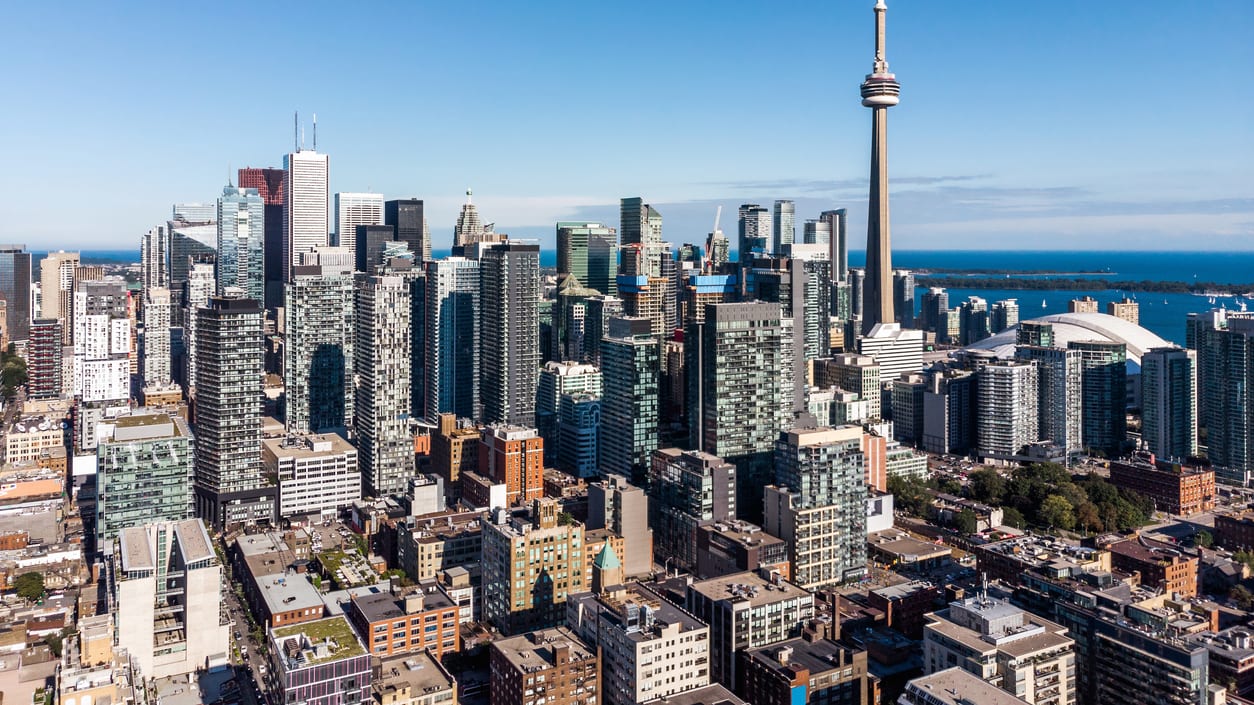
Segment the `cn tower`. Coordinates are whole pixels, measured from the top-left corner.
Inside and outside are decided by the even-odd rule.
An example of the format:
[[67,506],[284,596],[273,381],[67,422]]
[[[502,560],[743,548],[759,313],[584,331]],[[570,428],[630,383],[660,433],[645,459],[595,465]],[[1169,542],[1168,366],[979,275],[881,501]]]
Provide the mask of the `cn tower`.
[[874,6],[876,29],[874,68],[861,85],[862,104],[872,109],[873,119],[866,258],[866,273],[863,298],[862,331],[866,335],[876,324],[895,322],[889,217],[887,153],[887,108],[898,104],[900,87],[885,58],[885,22],[886,6],[884,0],[878,0]]

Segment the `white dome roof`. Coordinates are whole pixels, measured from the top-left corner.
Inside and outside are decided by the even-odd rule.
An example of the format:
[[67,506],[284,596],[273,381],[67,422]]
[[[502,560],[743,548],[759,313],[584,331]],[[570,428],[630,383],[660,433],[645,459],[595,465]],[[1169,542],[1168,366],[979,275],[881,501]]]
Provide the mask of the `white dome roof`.
[[[1160,347],[1173,347],[1173,344],[1144,328],[1123,319],[1103,313],[1058,313],[1030,319],[1024,322],[1053,324],[1054,344],[1059,347],[1066,347],[1069,342],[1098,340],[1125,343],[1127,350],[1127,358],[1139,367],[1142,355],[1150,349]],[[1000,358],[1013,358],[1019,326],[1015,326],[970,346],[966,349],[993,351]]]

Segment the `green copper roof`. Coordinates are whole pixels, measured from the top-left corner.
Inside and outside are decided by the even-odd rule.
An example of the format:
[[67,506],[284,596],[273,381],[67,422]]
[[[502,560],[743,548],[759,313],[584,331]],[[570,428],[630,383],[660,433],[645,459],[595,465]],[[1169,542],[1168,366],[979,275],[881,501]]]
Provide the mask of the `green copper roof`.
[[601,551],[595,559],[594,566],[602,570],[617,569],[622,568],[621,563],[607,540]]

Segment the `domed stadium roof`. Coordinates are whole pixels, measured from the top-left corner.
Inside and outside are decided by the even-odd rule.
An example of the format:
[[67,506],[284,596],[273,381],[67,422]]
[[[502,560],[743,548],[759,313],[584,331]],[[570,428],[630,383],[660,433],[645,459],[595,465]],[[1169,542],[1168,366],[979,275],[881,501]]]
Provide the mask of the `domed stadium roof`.
[[[1123,319],[1103,313],[1058,313],[1031,319],[1023,322],[1052,323],[1055,346],[1066,347],[1069,342],[1093,340],[1125,343],[1127,350],[1127,358],[1139,367],[1142,355],[1150,349],[1158,347],[1171,347],[1173,344],[1144,328]],[[1013,358],[1018,331],[1018,325],[967,347],[971,350],[990,350],[1000,358]]]

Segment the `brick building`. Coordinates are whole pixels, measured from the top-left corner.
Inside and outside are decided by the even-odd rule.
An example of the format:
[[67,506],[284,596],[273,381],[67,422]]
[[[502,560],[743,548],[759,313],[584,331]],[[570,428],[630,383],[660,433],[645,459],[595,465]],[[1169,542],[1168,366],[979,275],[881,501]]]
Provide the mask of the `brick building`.
[[1198,559],[1187,555],[1167,544],[1138,537],[1109,545],[1112,567],[1117,570],[1140,573],[1142,585],[1189,597],[1196,596],[1198,587]]
[[1135,458],[1125,461],[1113,461],[1110,465],[1110,482],[1117,487],[1137,492],[1153,499],[1156,509],[1175,515],[1185,516],[1214,509],[1216,495],[1214,471],[1207,467],[1184,465],[1156,459],[1152,454],[1138,454]]

